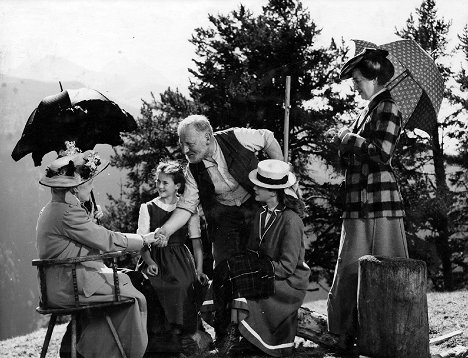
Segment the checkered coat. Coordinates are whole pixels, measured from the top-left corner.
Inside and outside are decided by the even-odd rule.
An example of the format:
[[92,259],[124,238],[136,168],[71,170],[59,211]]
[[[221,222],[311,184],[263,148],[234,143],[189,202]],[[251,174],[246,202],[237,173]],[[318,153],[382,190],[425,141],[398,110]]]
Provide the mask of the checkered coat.
[[369,105],[361,114],[359,118],[352,127],[352,131],[343,136],[340,146],[340,154],[347,164],[345,179],[346,191],[346,199],[344,212],[342,218],[367,218],[390,217],[401,217],[405,216],[401,195],[391,165],[391,160],[401,132],[401,113],[392,98],[389,91],[383,91],[370,101]]

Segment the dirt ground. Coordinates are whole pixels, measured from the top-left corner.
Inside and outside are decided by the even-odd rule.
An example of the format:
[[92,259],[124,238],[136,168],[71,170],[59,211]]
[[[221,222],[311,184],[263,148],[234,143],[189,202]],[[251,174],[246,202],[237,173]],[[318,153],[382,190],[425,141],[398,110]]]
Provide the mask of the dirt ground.
[[[454,331],[461,331],[462,333],[440,344],[430,346],[431,354],[444,354],[450,350],[459,347],[468,347],[468,311],[465,306],[468,301],[468,290],[446,293],[428,293],[429,319],[429,329],[430,339],[435,338]],[[6,358],[39,357],[46,331],[45,327],[29,334],[0,341],[0,356]],[[296,349],[292,357],[299,358],[347,358],[346,356],[340,355],[327,350],[301,338],[296,338]],[[49,346],[47,357],[57,358],[60,342],[66,328],[66,323],[55,327]],[[326,313],[326,300],[308,302],[305,306],[320,313]],[[190,358],[218,358],[219,356],[214,349],[200,354],[195,354]],[[168,354],[164,355],[158,354],[149,355],[145,358],[170,358],[185,358],[184,354]],[[205,326],[210,335],[214,334],[209,326]],[[254,358],[268,358],[264,355],[255,356],[249,355]]]

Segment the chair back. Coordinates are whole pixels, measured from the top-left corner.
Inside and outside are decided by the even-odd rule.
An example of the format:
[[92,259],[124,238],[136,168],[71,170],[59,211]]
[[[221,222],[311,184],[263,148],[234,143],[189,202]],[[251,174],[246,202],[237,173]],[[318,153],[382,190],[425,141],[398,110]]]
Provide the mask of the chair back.
[[125,254],[125,251],[117,251],[113,252],[109,252],[97,255],[92,255],[79,257],[75,257],[63,259],[36,259],[32,260],[32,265],[38,268],[41,297],[38,311],[43,311],[42,314],[51,309],[49,306],[49,302],[47,294],[46,269],[55,266],[71,266],[73,284],[74,298],[74,306],[78,311],[81,307],[79,299],[79,289],[77,279],[76,269],[77,265],[87,261],[101,261],[105,260],[111,264],[113,270],[114,290],[114,296],[113,303],[121,302],[119,280],[117,269],[117,258]]

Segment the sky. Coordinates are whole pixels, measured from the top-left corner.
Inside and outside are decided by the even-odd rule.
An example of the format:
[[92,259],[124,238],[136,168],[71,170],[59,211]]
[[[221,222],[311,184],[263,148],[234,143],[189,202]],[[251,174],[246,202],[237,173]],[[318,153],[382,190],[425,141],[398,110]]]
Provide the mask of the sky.
[[[141,0],[59,1],[55,0],[43,1],[0,0],[0,73],[7,74],[20,66],[37,61],[49,55],[65,58],[90,70],[100,71],[112,61],[121,58],[150,66],[158,70],[167,85],[185,87],[189,84],[187,68],[193,67],[191,61],[194,56],[194,48],[188,41],[196,27],[208,27],[208,14],[225,14],[237,8],[241,3],[258,15],[266,0],[165,0],[145,1]],[[350,40],[354,38],[365,39],[378,44],[396,40],[395,27],[402,28],[410,14],[421,4],[422,0],[303,0],[303,5],[311,11],[311,17],[323,32],[319,39],[325,46],[333,36],[337,40],[343,38],[348,45],[352,46]],[[439,15],[452,22],[450,47],[455,45],[456,36],[468,22],[468,11],[464,0],[436,0]]]

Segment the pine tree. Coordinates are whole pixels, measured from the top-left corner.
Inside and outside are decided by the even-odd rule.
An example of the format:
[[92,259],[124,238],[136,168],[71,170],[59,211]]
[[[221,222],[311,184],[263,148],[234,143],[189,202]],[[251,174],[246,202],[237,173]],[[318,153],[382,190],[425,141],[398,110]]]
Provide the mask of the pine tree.
[[[343,44],[339,48],[333,40],[329,48],[317,45],[319,30],[300,1],[290,0],[270,0],[258,16],[242,6],[226,15],[209,16],[210,28],[197,28],[190,41],[195,47],[195,68],[189,70],[194,78],[190,87],[191,97],[206,106],[205,112],[215,130],[233,127],[267,128],[273,131],[280,143],[283,138],[285,78],[291,75],[289,157],[300,180],[309,215],[304,220],[314,241],[307,253],[309,266],[325,268],[327,278],[332,277],[339,244],[340,212],[334,205],[330,204],[339,175],[336,171],[336,151],[326,140],[325,131],[341,122],[343,113],[355,109],[354,94],[342,96],[337,86],[339,79],[339,70],[348,50]],[[328,175],[336,176],[335,181],[330,182]]]
[[123,134],[124,143],[111,159],[111,165],[127,171],[127,182],[122,187],[120,197],[109,196],[111,204],[105,208],[109,214],[102,223],[110,229],[128,232],[136,232],[139,209],[141,204],[154,198],[156,191],[153,173],[159,162],[164,159],[184,160],[178,146],[177,126],[180,119],[192,113],[196,113],[199,109],[194,102],[188,99],[177,90],[173,92],[170,88],[160,95],[160,100],[156,99],[152,93],[152,102],[143,101],[141,109],[141,115],[137,120],[138,127],[136,131]]
[[[434,242],[439,257],[442,263],[442,283],[437,282],[438,270],[431,274],[436,287],[452,290],[454,286],[453,275],[453,254],[455,249],[451,244],[451,237],[454,233],[454,229],[450,214],[459,195],[447,186],[447,175],[445,167],[448,157],[444,151],[444,140],[453,130],[453,113],[447,117],[438,119],[438,125],[434,127],[429,139],[412,134],[411,138],[405,135],[400,142],[400,148],[398,153],[399,171],[404,178],[401,182],[403,194],[407,201],[408,223],[407,229],[410,233],[410,237],[416,238],[416,233],[426,229],[435,234],[426,237],[426,240]],[[445,56],[447,43],[447,35],[451,25],[450,21],[438,18],[435,0],[424,0],[420,7],[416,9],[416,20],[411,13],[404,29],[397,30],[396,34],[404,38],[415,40],[433,58],[446,81],[453,75],[451,69],[443,65],[441,59]],[[428,164],[432,164],[434,172],[428,174],[427,169]],[[446,88],[445,97],[451,97],[450,90]]]

